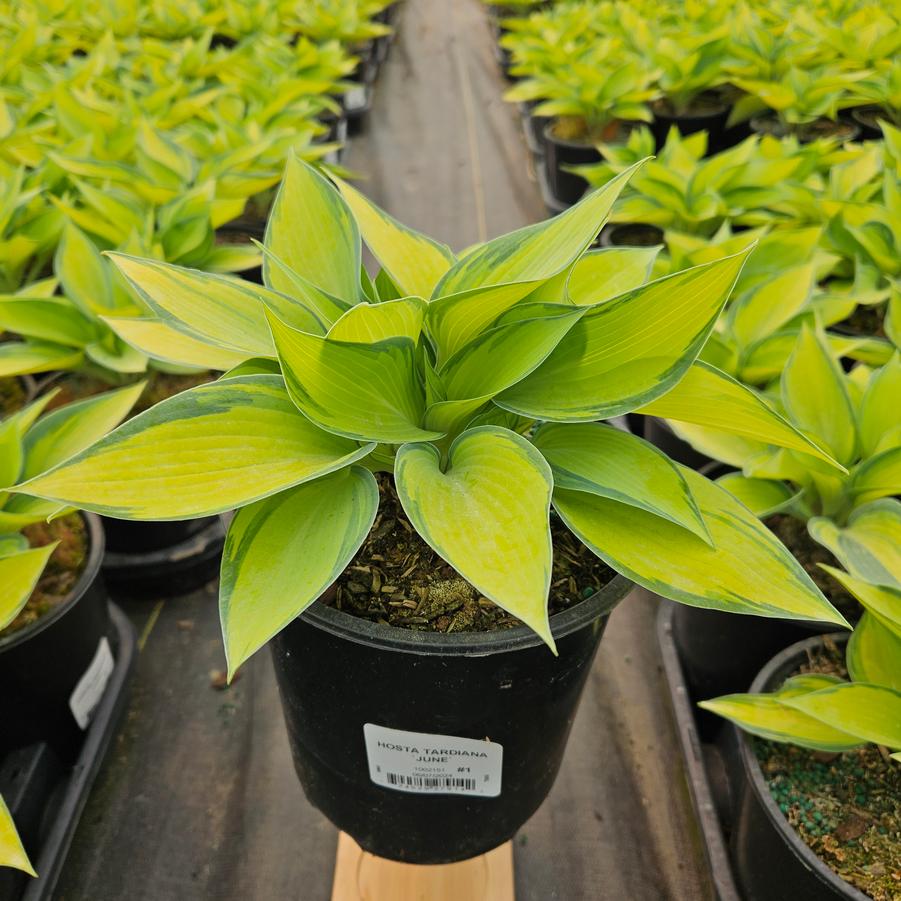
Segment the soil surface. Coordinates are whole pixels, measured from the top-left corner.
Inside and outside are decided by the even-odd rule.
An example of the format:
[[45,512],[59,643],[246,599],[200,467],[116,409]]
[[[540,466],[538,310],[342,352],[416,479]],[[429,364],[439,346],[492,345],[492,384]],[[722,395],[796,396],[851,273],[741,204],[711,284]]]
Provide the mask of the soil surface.
[[[521,625],[520,621],[484,597],[426,544],[406,518],[389,475],[379,475],[380,505],[378,516],[367,539],[349,566],[337,580],[335,595],[327,602],[343,611],[375,622],[416,631],[455,632],[496,631]],[[549,605],[550,615],[563,611],[595,593],[612,579],[615,573],[585,547],[556,519],[551,520],[554,553]]]
[[0,378],[0,418],[6,417],[20,409],[25,405],[26,399],[26,394],[24,386],[18,378]]
[[[187,374],[172,374],[150,369],[143,377],[148,379],[148,384],[132,410],[130,416],[143,412],[160,401],[188,389],[214,380],[218,374],[209,371]],[[49,384],[48,387],[57,387],[61,389],[48,406],[48,411],[58,408],[72,402],[97,395],[116,387],[101,379],[75,373]],[[136,377],[131,381],[138,381],[142,377]]]
[[[831,754],[755,739],[755,751],[773,798],[801,839],[838,875],[876,901],[899,901],[901,897],[901,765],[892,761],[878,747],[871,745],[838,754]],[[825,673],[847,677],[841,653],[834,645],[813,655],[798,672]]]
[[85,567],[88,555],[89,545],[86,525],[80,515],[74,513],[47,523],[39,523],[25,527],[22,531],[32,547],[42,547],[55,541],[59,541],[26,605],[18,615],[0,634],[6,636],[36,621],[58,607],[73,589]]
[[611,122],[602,128],[592,130],[586,121],[580,117],[569,116],[556,118],[553,123],[550,130],[551,134],[559,140],[579,143],[583,143],[587,146],[594,144],[624,143],[633,127],[631,123],[617,121]]
[[818,587],[832,604],[848,619],[853,623],[860,619],[861,609],[855,598],[817,564],[823,563],[841,569],[841,565],[831,553],[812,539],[807,531],[806,524],[795,518],[786,514],[776,514],[765,519],[764,523],[786,546]]

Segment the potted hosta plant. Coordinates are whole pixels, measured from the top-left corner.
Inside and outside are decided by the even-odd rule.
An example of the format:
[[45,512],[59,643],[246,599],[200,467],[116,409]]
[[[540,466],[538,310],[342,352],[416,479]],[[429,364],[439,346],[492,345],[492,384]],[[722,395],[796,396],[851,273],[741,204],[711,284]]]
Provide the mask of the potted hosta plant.
[[[901,356],[875,371],[860,365],[849,375],[843,373],[822,334],[805,324],[796,338],[781,377],[782,408],[792,423],[840,460],[844,470],[826,470],[809,456],[720,433],[689,423],[672,423],[676,433],[712,458],[739,469],[717,479],[776,532],[820,586],[849,618],[856,616],[856,603],[819,569],[819,565],[846,558],[844,529],[852,530],[854,548],[862,543],[866,557],[875,565],[887,555],[879,540],[880,525],[891,521],[901,507],[891,496],[901,493],[901,415],[894,400],[901,389]],[[801,624],[780,629],[763,620],[748,620],[739,632],[728,619],[700,611],[678,610],[674,617],[674,636],[689,683],[702,696],[746,687],[768,657],[797,638]]]
[[867,609],[851,636],[843,659],[844,635],[809,639],[792,646],[773,658],[756,677],[749,694],[735,694],[700,703],[702,707],[736,722],[748,734],[737,740],[739,759],[734,769],[739,801],[733,837],[733,855],[739,880],[749,897],[775,899],[805,897],[848,899],[888,899],[897,894],[901,780],[901,570],[896,569],[874,583],[830,567],[829,572]]
[[[126,519],[187,518],[235,509],[223,554],[220,605],[229,675],[270,639],[298,775],[310,800],[365,848],[383,856],[420,863],[447,862],[479,854],[509,839],[541,803],[555,777],[578,699],[606,619],[634,581],[693,605],[818,621],[845,622],[774,535],[723,488],[674,464],[643,440],[597,421],[663,400],[691,372],[745,259],[741,253],[652,282],[632,251],[588,251],[630,173],[623,174],[558,217],[484,243],[460,255],[397,222],[344,182],[332,185],[314,169],[292,158],[269,221],[264,251],[267,294],[252,302],[233,282],[152,260],[114,254],[116,264],[160,320],[191,339],[247,358],[219,380],[166,399],[51,471],[21,482],[17,492]],[[734,381],[706,366],[702,370],[732,400],[714,411],[729,427],[833,459]],[[382,268],[373,280],[361,265],[361,233]]]
[[[111,670],[112,654],[108,639],[107,597],[99,577],[104,533],[96,515],[71,512],[59,504],[4,492],[0,504],[0,567],[4,589],[3,612],[0,623],[0,717],[4,724],[0,752],[7,752],[39,739],[48,741],[63,760],[75,753]],[[0,422],[2,482],[4,488],[56,465],[98,439],[125,418],[145,386],[140,383],[46,412],[52,393]],[[75,689],[89,671],[90,691]]]
[[523,79],[506,93],[505,99],[512,101],[540,101],[533,109],[534,116],[546,116],[551,119],[544,132],[546,174],[551,195],[560,203],[574,204],[584,192],[587,184],[582,177],[570,171],[568,167],[600,161],[599,144],[623,142],[636,122],[652,120],[648,102],[660,93],[654,85],[656,72],[639,58],[625,53],[614,38],[597,40],[581,50],[576,57]]
[[659,86],[663,96],[651,103],[654,119],[651,127],[658,147],[663,147],[671,128],[675,127],[683,136],[703,131],[707,134],[707,152],[715,153],[726,148],[726,127],[730,106],[721,90],[726,80],[724,65],[728,48],[727,30],[721,27],[712,33],[702,32],[693,35],[663,36],[648,49],[651,56],[660,71]]

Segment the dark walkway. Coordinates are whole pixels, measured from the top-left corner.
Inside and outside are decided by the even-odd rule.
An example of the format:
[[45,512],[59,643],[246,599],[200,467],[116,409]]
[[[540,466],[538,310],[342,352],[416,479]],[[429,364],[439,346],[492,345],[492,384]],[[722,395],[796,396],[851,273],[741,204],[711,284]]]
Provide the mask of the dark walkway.
[[[336,842],[334,828],[307,805],[293,773],[269,658],[258,653],[231,689],[219,692],[210,685],[223,662],[214,587],[164,604],[130,604],[129,612],[145,635],[126,720],[85,812],[57,897],[63,901],[328,901]],[[515,850],[518,901],[700,901],[710,896],[700,875],[700,858],[653,639],[653,605],[647,597],[632,597],[614,614],[573,731],[563,770],[550,799],[517,838]],[[407,0],[398,40],[380,81],[368,133],[355,139],[346,164],[370,176],[364,190],[401,219],[458,248],[544,216],[537,189],[528,177],[526,155],[513,113],[500,99],[504,86],[492,56],[490,36],[479,0]]]

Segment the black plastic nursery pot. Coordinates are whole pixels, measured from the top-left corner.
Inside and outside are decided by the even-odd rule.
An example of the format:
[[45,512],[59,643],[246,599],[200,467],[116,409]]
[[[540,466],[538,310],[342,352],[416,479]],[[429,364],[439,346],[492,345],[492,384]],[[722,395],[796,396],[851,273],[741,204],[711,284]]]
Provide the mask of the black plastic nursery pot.
[[317,602],[272,640],[272,652],[296,770],[308,800],[368,851],[382,857],[417,864],[442,864],[474,857],[508,841],[544,801],[556,777],[584,684],[611,610],[632,590],[629,581],[618,575],[594,596],[550,618],[559,654],[556,658],[534,633],[522,626],[503,631],[453,634],[417,632],[371,623]]
[[109,637],[110,627],[107,595],[100,572],[104,549],[104,534],[99,518],[92,514],[81,513],[87,525],[89,548],[84,570],[69,595],[54,609],[36,621],[7,635],[0,635],[0,733],[0,753],[9,752],[38,740],[46,740],[60,759],[68,762],[77,751],[114,666]]
[[189,592],[214,579],[218,574],[225,534],[225,528],[220,518],[213,516],[187,520],[135,522],[102,517],[107,551],[103,560],[103,574],[111,592],[118,597],[168,597]]
[[[739,732],[736,737],[743,783],[737,794],[739,801],[731,839],[732,856],[736,877],[748,901],[869,901],[868,896],[840,878],[802,841],[780,810],[769,790],[753,748],[752,738]],[[759,673],[751,685],[750,692],[768,692],[776,689],[808,660],[808,652],[823,645],[823,637],[815,637],[792,645],[773,657]],[[843,645],[847,638],[846,632],[828,636],[837,645]]]
[[531,153],[536,157],[543,157],[545,152],[545,130],[551,121],[551,117],[536,115],[532,112],[538,104],[536,100],[532,102],[524,102],[519,105],[519,109],[526,143]]
[[770,112],[752,117],[748,123],[752,132],[762,135],[770,135],[781,138],[793,133],[801,144],[806,144],[822,138],[833,138],[841,142],[854,141],[860,136],[860,128],[855,122],[845,119],[835,121],[824,118],[818,119],[813,122],[792,126],[788,126]]
[[705,130],[708,135],[707,156],[711,155],[732,146],[727,139],[727,122],[730,111],[729,105],[723,101],[712,99],[697,109],[682,113],[676,113],[664,100],[652,104],[653,120],[650,127],[655,139],[657,151],[663,147],[671,127],[675,126],[682,135],[686,136]]
[[589,139],[575,140],[560,138],[555,131],[556,122],[552,120],[543,129],[543,142],[545,149],[545,163],[548,187],[553,198],[561,203],[572,205],[580,200],[589,183],[581,176],[566,170],[562,167],[596,163],[601,161],[603,155]]
[[[693,695],[702,700],[729,693],[745,691],[757,672],[773,655],[794,643],[834,628],[831,624],[804,623],[788,620],[722,612],[678,604],[673,611],[672,627],[673,637],[686,680]],[[701,716],[698,721],[702,727],[706,725],[707,716]]]
[[602,229],[598,239],[598,244],[602,247],[634,246],[649,247],[664,244],[664,233],[658,226],[642,223],[609,223]]

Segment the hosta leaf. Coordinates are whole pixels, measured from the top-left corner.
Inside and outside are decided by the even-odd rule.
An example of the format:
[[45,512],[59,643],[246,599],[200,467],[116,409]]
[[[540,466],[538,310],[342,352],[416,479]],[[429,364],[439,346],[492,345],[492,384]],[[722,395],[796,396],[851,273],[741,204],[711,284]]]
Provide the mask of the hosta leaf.
[[701,361],[696,361],[676,386],[664,395],[639,409],[642,414],[697,424],[765,443],[787,448],[808,454],[842,470],[828,452],[803,435],[752,390],[719,370]]
[[792,490],[784,483],[779,481],[747,477],[734,471],[716,479],[717,484],[726,489],[758,517],[762,518],[782,508],[793,496]]
[[373,474],[359,466],[353,466],[285,491],[240,509],[230,525],[223,553],[220,589],[220,613],[230,679],[244,661],[315,601],[347,566],[369,532],[379,507],[379,490]]
[[546,424],[539,429],[533,442],[552,467],[555,488],[586,492],[634,506],[671,521],[687,529],[706,541],[710,540],[706,526],[686,481],[677,467],[667,456],[651,444],[631,434],[609,426],[595,423],[579,424]]
[[582,310],[564,305],[524,304],[515,308],[515,312],[525,318],[502,322],[479,335],[461,349],[443,365],[439,373],[446,390],[448,399],[463,399],[494,396],[519,381],[543,362],[583,314]]
[[819,565],[841,584],[868,610],[901,638],[901,587],[895,589],[873,584],[836,568],[823,564]]
[[329,340],[368,344],[394,337],[407,337],[415,342],[418,338],[421,330],[426,303],[418,297],[409,297],[375,304],[361,303],[347,310],[331,327],[328,332]]
[[278,273],[276,280],[279,292],[296,300],[326,326],[332,324],[348,309],[354,304],[336,297],[316,286],[295,272],[270,249],[258,243],[257,245],[270,265],[264,272],[264,280],[267,286],[274,289],[273,273]]
[[336,178],[335,182],[354,216],[368,247],[399,289],[406,294],[429,298],[438,282],[456,260],[448,247],[402,224],[375,205],[360,192],[348,184]]
[[335,341],[295,330],[270,314],[270,325],[289,393],[303,414],[326,430],[339,435],[389,443],[433,439],[441,434],[420,428],[424,411],[424,395],[414,367],[416,346],[409,337],[399,336],[368,344]]
[[860,502],[864,502],[884,497],[901,494],[901,445],[884,451],[866,460],[855,469],[851,482],[851,488]]
[[88,447],[118,425],[128,414],[144,390],[146,382],[139,382],[130,386],[71,403],[50,412],[29,429],[24,439],[25,461],[22,478],[30,478],[60,463]]
[[531,444],[516,433],[489,425],[464,432],[450,447],[447,466],[442,472],[438,450],[427,444],[406,444],[398,452],[394,470],[398,493],[410,521],[430,546],[482,593],[538,633],[551,648],[555,646],[550,631],[547,606],[551,572],[552,552],[548,515],[553,481],[549,466]]
[[727,314],[731,324],[731,329],[745,348],[771,335],[787,322],[805,306],[811,295],[814,283],[814,263],[810,262],[805,265],[784,270],[769,281],[743,296],[738,302],[731,306]]
[[881,443],[887,435],[901,427],[901,415],[899,415],[899,398],[901,398],[901,354],[897,353],[881,370],[874,372],[867,387],[859,408],[859,426],[862,454],[866,458],[885,448],[881,447]]
[[646,283],[660,248],[656,247],[612,247],[588,252],[579,259],[570,272],[566,284],[566,296],[571,303],[582,306],[595,304],[611,299]]
[[157,318],[141,317],[116,319],[103,317],[103,321],[125,342],[143,354],[153,359],[177,365],[224,371],[236,366],[247,358],[246,352],[234,351],[205,342],[174,328]]
[[76,368],[84,359],[83,351],[60,345],[42,342],[28,341],[22,342],[14,341],[0,344],[0,378],[9,376]]
[[[292,154],[288,160],[283,180],[270,214],[266,228],[265,245],[290,268],[317,287],[343,300],[355,303],[359,298],[359,274],[361,263],[361,243],[359,231],[350,209],[335,187],[313,168]],[[290,279],[266,257],[263,264],[267,282],[276,290],[290,295],[292,286]]]
[[93,242],[78,228],[70,223],[64,229],[55,255],[54,270],[61,282],[65,295],[88,315],[115,312],[111,272]]
[[827,548],[852,575],[872,584],[901,590],[901,501],[885,498],[862,506],[852,512],[845,527],[841,528],[828,518],[816,517],[808,521],[808,530],[813,539]]
[[853,459],[856,443],[856,429],[854,413],[841,369],[815,331],[805,324],[801,329],[796,346],[783,371],[781,383],[783,403],[792,421],[805,430],[832,452],[840,463],[846,464]]
[[763,738],[780,742],[788,742],[812,749],[830,752],[838,752],[856,747],[863,743],[861,739],[790,707],[776,696],[770,695],[734,694],[700,702],[699,706],[730,720],[746,731]]
[[0,796],[0,867],[11,867],[22,871],[36,878],[37,874],[31,864],[19,837],[8,808],[2,796]]
[[56,542],[49,545],[6,556],[0,557],[0,583],[3,587],[2,600],[0,600],[0,630],[6,627],[17,615],[29,598],[50,556],[57,546]]
[[[885,622],[870,612],[865,612],[856,626],[849,640],[846,653],[846,661],[850,677],[856,682],[865,682],[884,686],[901,692],[901,634],[889,628]],[[896,605],[901,603],[901,596],[895,598]]]
[[592,192],[568,210],[555,217],[504,235],[480,246],[460,259],[442,278],[433,292],[433,297],[441,297],[471,289],[514,282],[524,284],[523,298],[538,284],[558,274],[577,260],[598,234],[619,194],[637,167],[633,166],[611,180],[601,188]]
[[724,489],[693,471],[680,467],[708,528],[713,548],[689,531],[640,509],[584,493],[557,488],[553,504],[569,528],[606,563],[632,580],[661,595],[693,606],[743,613],[845,624],[844,619],[828,602],[793,556],[757,518]]
[[148,360],[146,356],[113,335],[108,335],[103,340],[94,342],[85,347],[84,352],[87,358],[101,367],[123,374],[136,374],[143,373],[147,370]]
[[266,316],[267,305],[290,322],[315,334],[322,334],[325,330],[316,317],[305,308],[285,297],[261,286],[231,278],[116,253],[109,256],[155,315],[166,324],[200,341],[250,356],[274,356],[274,348]]
[[522,300],[524,291],[519,283],[515,283],[482,288],[478,288],[439,298],[429,303],[427,311],[427,328],[434,341],[438,355],[438,363],[442,364],[474,339],[496,321],[498,317]]
[[195,387],[163,401],[129,421],[85,451],[20,487],[21,492],[119,518],[142,520],[190,518],[218,513],[243,505],[336,470],[363,457],[372,449],[323,431],[297,412],[286,392],[282,379],[276,376],[244,376]]
[[551,421],[584,421],[620,415],[653,400],[672,388],[682,377],[706,341],[747,253],[670,275],[588,310],[566,335],[545,362],[527,378],[501,395],[497,404],[511,411]]
[[7,297],[0,299],[0,329],[39,340],[77,348],[81,348],[98,338],[98,329],[78,308],[62,298]]
[[901,692],[886,687],[859,683],[847,683],[784,701],[790,707],[822,722],[841,727],[845,731],[867,741],[883,745],[896,750],[901,748]]

